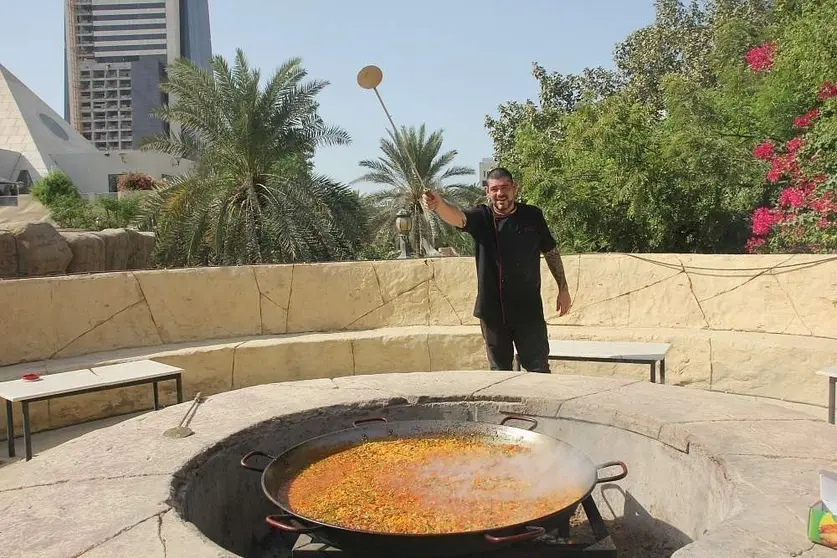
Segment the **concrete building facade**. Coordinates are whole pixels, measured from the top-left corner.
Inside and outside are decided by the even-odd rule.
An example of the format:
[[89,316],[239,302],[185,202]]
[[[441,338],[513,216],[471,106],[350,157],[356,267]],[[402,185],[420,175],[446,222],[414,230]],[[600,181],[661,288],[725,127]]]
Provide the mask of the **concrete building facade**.
[[166,125],[151,114],[152,110],[168,101],[160,86],[167,64],[181,57],[189,58],[202,67],[208,67],[211,56],[211,41],[208,0],[65,0],[65,119],[85,138],[101,151],[120,151],[138,149],[144,139],[167,131]]

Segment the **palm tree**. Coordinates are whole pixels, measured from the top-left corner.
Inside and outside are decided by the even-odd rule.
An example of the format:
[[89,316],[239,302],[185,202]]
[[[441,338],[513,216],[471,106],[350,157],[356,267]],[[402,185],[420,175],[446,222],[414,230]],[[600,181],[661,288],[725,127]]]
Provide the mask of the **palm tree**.
[[[427,136],[424,123],[417,131],[414,127],[402,127],[400,133],[388,130],[389,139],[381,138],[379,146],[384,155],[375,160],[362,160],[358,165],[370,171],[354,181],[385,185],[390,187],[364,196],[364,202],[372,209],[368,228],[374,240],[378,242],[391,243],[395,235],[395,215],[401,208],[407,209],[413,215],[412,244],[417,250],[422,251],[422,240],[426,238],[432,246],[437,247],[442,243],[461,244],[461,234],[443,224],[436,214],[425,210],[421,200],[425,188],[432,189],[453,203],[468,204],[474,197],[474,186],[469,184],[447,184],[448,179],[474,174],[474,169],[462,166],[451,166],[458,152],[451,150],[442,152],[442,130],[438,130]],[[414,172],[410,157],[415,164]]]
[[184,175],[166,180],[148,195],[139,225],[156,231],[158,260],[164,265],[226,265],[350,258],[359,242],[357,219],[360,209],[360,198],[346,186],[312,173],[310,161],[317,146],[350,144],[350,137],[342,128],[326,126],[318,114],[317,94],[329,83],[322,81],[303,81],[307,74],[298,57],[284,62],[262,88],[259,69],[251,69],[242,51],[238,49],[232,69],[224,58],[215,55],[207,72],[184,58],[169,64],[163,90],[170,95],[170,103],[157,109],[156,116],[173,127],[171,133],[150,139],[142,148],[194,160],[195,168]]

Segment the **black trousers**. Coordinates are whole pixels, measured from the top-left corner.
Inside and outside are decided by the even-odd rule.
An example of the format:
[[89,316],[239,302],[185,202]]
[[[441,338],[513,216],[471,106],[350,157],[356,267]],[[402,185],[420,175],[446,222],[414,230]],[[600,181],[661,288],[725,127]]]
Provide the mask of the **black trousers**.
[[520,324],[513,325],[501,323],[497,324],[480,321],[482,333],[485,342],[487,355],[491,370],[513,370],[514,350],[516,346],[522,368],[530,372],[550,373],[548,357],[549,349],[546,321],[542,319]]

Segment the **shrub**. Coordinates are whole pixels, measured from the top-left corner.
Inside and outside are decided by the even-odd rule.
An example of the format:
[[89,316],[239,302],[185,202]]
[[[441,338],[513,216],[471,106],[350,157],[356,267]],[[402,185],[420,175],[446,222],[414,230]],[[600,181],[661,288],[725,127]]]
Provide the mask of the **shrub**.
[[79,199],[79,194],[77,189],[70,178],[61,170],[54,169],[50,171],[39,180],[32,188],[32,195],[45,206],[50,207],[62,198]]
[[117,183],[117,187],[118,191],[148,191],[153,189],[154,183],[154,179],[150,176],[141,172],[130,172],[120,176]]

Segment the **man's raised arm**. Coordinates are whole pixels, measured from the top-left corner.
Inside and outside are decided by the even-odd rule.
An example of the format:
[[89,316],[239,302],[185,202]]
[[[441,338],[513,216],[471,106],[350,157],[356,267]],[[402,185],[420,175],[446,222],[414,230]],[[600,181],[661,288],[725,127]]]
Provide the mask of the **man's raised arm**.
[[437,213],[441,219],[450,225],[462,229],[466,225],[466,217],[463,211],[459,208],[446,202],[441,196],[430,190],[426,190],[423,195],[424,202],[429,209]]

